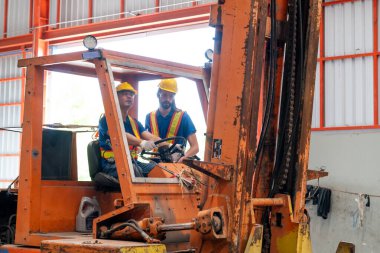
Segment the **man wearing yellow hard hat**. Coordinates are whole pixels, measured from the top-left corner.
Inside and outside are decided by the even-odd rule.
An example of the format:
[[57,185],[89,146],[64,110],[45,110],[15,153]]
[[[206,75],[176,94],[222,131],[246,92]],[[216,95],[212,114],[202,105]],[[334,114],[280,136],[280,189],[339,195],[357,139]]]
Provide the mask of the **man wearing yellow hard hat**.
[[[141,148],[148,151],[156,147],[154,141],[161,139],[153,135],[143,127],[139,121],[128,115],[128,113],[133,104],[135,95],[138,93],[129,82],[123,82],[116,87],[120,108],[131,155],[134,161],[134,167],[136,176],[146,176],[152,168],[144,166],[142,170],[135,167],[138,166],[137,157],[138,149]],[[108,133],[108,128],[105,116],[103,116],[99,122],[99,141],[101,152],[101,166],[103,172],[116,178],[118,178],[115,161],[109,134]]]
[[197,154],[199,150],[198,142],[195,134],[196,130],[194,125],[190,117],[186,112],[176,108],[175,101],[175,96],[178,90],[177,87],[177,83],[175,79],[164,79],[159,82],[157,95],[159,102],[159,109],[148,114],[147,113],[145,124],[146,129],[154,135],[163,139],[176,136],[182,136],[189,142],[190,146],[189,150],[186,151],[184,156],[177,161],[181,163],[183,159],[191,157]]

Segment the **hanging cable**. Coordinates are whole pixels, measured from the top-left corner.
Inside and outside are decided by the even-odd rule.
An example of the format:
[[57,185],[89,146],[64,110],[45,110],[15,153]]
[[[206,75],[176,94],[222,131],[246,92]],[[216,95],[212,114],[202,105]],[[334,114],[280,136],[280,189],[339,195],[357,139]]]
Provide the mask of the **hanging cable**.
[[262,128],[256,153],[255,162],[256,166],[258,164],[259,158],[262,154],[264,144],[267,133],[270,125],[270,121],[273,109],[275,92],[274,91],[276,78],[277,66],[277,56],[278,52],[277,45],[277,35],[276,12],[276,0],[271,0],[271,28],[270,51],[270,61],[269,65],[270,65],[269,71],[267,99],[266,100],[265,111]]

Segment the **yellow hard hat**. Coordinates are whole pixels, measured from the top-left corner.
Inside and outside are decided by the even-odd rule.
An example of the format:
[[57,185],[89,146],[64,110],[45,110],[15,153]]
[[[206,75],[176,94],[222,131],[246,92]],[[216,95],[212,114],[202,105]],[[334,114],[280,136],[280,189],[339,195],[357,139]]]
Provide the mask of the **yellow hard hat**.
[[177,87],[177,83],[175,79],[164,79],[159,83],[158,87],[163,90],[174,93],[176,94],[178,90]]
[[130,83],[126,82],[122,82],[124,83],[120,83],[116,88],[116,90],[117,92],[125,90],[135,92],[133,93],[137,94],[137,92]]

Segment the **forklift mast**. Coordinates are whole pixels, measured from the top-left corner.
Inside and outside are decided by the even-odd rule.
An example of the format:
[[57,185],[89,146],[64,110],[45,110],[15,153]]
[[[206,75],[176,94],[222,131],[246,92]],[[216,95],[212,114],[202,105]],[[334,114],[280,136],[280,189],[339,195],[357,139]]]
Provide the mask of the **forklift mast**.
[[[306,181],[322,175],[307,169],[308,163],[311,125],[321,12],[321,0],[220,0],[210,9],[210,26],[215,28],[215,43],[211,70],[186,65],[100,49],[19,60],[18,67],[26,67],[26,87],[15,243],[20,246],[10,245],[0,247],[11,252],[25,251],[58,252],[287,252],[311,252],[309,221],[305,206]],[[98,192],[92,182],[78,182],[75,177],[70,180],[41,180],[44,79],[46,70],[89,76],[98,78],[120,183],[120,192]],[[207,126],[204,161],[186,160],[182,163],[160,163],[146,179],[134,175],[114,82],[127,81],[136,86],[140,80],[185,77],[196,82]],[[97,196],[103,215],[93,220],[93,232],[91,236],[75,233],[75,217],[82,196]],[[166,171],[175,171],[177,175],[187,174],[185,179],[162,173],[162,167]],[[181,180],[192,182],[192,186],[180,184]]]

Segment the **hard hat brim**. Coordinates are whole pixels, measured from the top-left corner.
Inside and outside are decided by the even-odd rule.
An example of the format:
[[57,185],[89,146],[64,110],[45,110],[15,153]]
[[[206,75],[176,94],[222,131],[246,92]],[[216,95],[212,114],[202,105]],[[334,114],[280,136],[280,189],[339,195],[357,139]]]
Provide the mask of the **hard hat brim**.
[[174,94],[178,93],[176,92],[178,91],[174,92],[171,90],[159,87],[160,90],[163,90]]
[[128,89],[119,89],[121,90],[117,90],[117,92],[124,91],[130,91],[135,93],[133,94],[137,95],[138,92],[136,90]]

